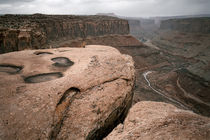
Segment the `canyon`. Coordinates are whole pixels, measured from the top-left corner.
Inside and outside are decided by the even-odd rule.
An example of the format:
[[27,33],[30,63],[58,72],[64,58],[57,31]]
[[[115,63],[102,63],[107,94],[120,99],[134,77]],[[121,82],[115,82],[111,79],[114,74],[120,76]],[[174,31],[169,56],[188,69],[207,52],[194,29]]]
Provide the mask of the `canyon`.
[[122,35],[127,35],[129,32],[129,28],[128,21],[121,19],[113,17],[101,16],[69,16],[65,15],[61,16],[51,15],[33,14],[35,15],[8,15],[0,16],[0,53],[3,53],[28,49],[55,48],[53,47],[59,46],[59,39],[61,43],[65,40],[71,40],[80,38],[81,40],[89,36],[93,37],[98,36],[104,36],[113,34]]
[[[162,101],[173,104],[183,109],[186,108],[195,112],[206,116],[210,115],[209,108],[210,110],[209,102],[210,84],[209,74],[210,76],[209,65],[210,59],[209,54],[210,50],[209,44],[210,44],[209,40],[210,34],[207,32],[209,27],[204,25],[208,24],[202,20],[210,20],[206,17],[204,18],[195,18],[173,19],[169,19],[162,21],[160,28],[157,28],[157,25],[152,25],[154,26],[141,24],[142,28],[140,35],[135,37],[140,40],[144,39],[144,47],[136,47],[135,50],[129,49],[124,49],[121,51],[127,53],[133,57],[136,63],[137,75],[142,78],[137,79],[137,94],[134,95],[134,102],[137,102],[145,100],[148,101]],[[163,96],[159,94],[149,87],[148,86],[148,82],[145,80],[144,73],[150,71],[153,73],[148,74],[147,78],[150,82],[150,84],[154,89],[163,94]],[[184,28],[180,23],[188,23],[190,29]],[[195,28],[197,32],[192,32]],[[173,27],[175,28],[168,28]]]
[[112,13],[107,16],[102,14],[91,16],[56,15],[44,15],[40,14],[28,15],[6,15],[0,16],[0,66],[1,104],[0,139],[21,139],[25,137],[32,139],[143,139],[185,138],[206,139],[210,136],[209,120],[210,112],[210,75],[209,18],[181,18],[151,19],[118,17]]
[[199,17],[201,18],[196,18],[180,19],[171,19],[163,21],[162,22],[160,26],[161,29],[168,29],[178,31],[185,32],[198,33],[196,32],[201,33],[210,33],[210,18],[204,17]]

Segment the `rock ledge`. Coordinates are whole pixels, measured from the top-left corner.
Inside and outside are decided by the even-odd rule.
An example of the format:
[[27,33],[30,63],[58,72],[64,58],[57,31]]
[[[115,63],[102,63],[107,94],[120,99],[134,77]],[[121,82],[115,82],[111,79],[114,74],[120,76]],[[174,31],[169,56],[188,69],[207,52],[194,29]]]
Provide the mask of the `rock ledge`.
[[92,45],[84,48],[65,48],[38,50],[27,50],[18,52],[14,52],[0,55],[0,117],[0,139],[14,140],[15,139],[72,139],[100,139],[108,134],[117,124],[123,120],[131,105],[133,94],[133,88],[135,77],[134,63],[131,57],[126,55],[122,55],[119,51],[111,47],[105,46]]
[[172,105],[160,102],[142,101],[143,102],[136,103],[130,110],[127,116],[123,125],[121,124],[112,131],[105,139],[106,140],[138,140],[136,139],[143,140],[153,140],[151,139],[160,140],[165,140],[172,139],[177,140],[181,139],[188,140],[192,139],[197,140],[201,140],[199,139],[205,140],[209,139],[210,135],[210,119],[205,117],[200,116],[194,113],[189,111],[181,110]]

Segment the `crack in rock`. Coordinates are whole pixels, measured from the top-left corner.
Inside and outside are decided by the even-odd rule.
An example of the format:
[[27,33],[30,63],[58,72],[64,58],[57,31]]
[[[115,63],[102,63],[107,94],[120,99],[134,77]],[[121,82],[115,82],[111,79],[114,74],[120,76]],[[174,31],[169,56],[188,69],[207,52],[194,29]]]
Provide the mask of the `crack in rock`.
[[49,136],[49,140],[55,140],[61,129],[63,122],[65,118],[65,115],[67,112],[71,103],[74,101],[75,97],[79,92],[80,94],[80,90],[77,88],[71,87],[73,88],[71,88],[64,92],[63,96],[62,96],[57,104],[54,115],[53,120],[52,131],[51,131]]
[[[107,118],[104,121],[103,125],[102,125],[99,127],[97,127],[90,131],[88,135],[85,139],[88,140],[101,140],[107,136],[114,128],[118,126],[118,124],[123,123],[125,119],[132,104],[133,94],[134,93],[132,89],[131,93],[132,94],[127,94],[120,106],[119,106],[111,112]],[[128,82],[128,79],[118,78],[108,81],[105,81],[103,84],[105,83],[114,81],[119,79],[126,80],[124,81]],[[134,85],[135,85],[134,83],[133,87]],[[131,88],[133,89],[135,88]]]

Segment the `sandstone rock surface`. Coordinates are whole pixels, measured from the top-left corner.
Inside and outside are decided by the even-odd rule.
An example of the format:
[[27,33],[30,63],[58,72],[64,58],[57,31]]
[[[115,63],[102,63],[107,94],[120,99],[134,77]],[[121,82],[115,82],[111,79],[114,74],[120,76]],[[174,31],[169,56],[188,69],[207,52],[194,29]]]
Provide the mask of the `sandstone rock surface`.
[[176,140],[192,140],[190,139],[199,140],[205,140],[209,139],[210,135],[210,118],[203,117],[188,111],[181,110],[172,105],[164,103],[158,102],[144,101],[136,104],[131,108],[127,116],[123,125],[121,124],[116,128],[104,139],[107,140],[138,140],[136,139],[143,140],[149,140],[153,139],[158,140],[164,140],[162,139],[169,140],[167,139]]
[[113,47],[92,45],[84,48],[65,48],[38,50],[28,50],[4,54],[0,55],[0,131],[0,139],[4,140],[25,139],[69,139],[73,140],[84,139],[100,139],[109,133],[117,124],[123,120],[132,102],[134,79],[134,65],[131,56],[123,55]]

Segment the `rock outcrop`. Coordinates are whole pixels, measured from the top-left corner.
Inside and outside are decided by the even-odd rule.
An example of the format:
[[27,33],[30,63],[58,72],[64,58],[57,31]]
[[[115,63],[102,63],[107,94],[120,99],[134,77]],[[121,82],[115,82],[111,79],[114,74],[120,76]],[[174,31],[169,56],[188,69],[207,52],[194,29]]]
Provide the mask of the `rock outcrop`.
[[140,42],[134,37],[130,35],[106,35],[106,36],[88,37],[84,39],[70,40],[65,41],[58,44],[59,45],[55,47],[83,47],[85,45],[103,45],[117,47],[129,47],[131,48],[136,46],[140,46],[143,44]]
[[118,51],[112,47],[91,45],[84,48],[63,48],[39,50],[28,50],[8,53],[0,55],[0,117],[0,139],[4,140],[25,139],[72,139],[100,139],[107,135],[114,127],[124,119],[127,112],[132,103],[133,89],[135,77],[134,74],[134,64],[132,58],[127,55],[123,55]]
[[140,102],[134,105],[130,110],[128,115],[125,120],[124,124],[121,124],[116,128],[104,139],[107,140],[138,140],[136,139],[143,140],[147,140],[154,139],[158,140],[169,139],[183,139],[188,140],[192,139],[197,140],[201,140],[199,139],[205,140],[209,139],[210,135],[210,119],[193,113],[189,111],[181,110],[172,105],[164,103],[158,102],[154,102],[146,101],[144,102]]
[[99,36],[115,34],[121,35],[125,35],[129,34],[129,28],[128,21],[114,17],[102,16],[90,16],[56,15],[46,15],[36,14],[34,15],[6,15],[0,17],[0,53],[3,53],[28,49],[33,49],[48,48],[52,47],[50,43],[52,41],[58,41],[61,39],[72,40],[78,38],[85,38],[89,36]]
[[178,19],[171,19],[163,21],[161,21],[161,23],[160,28],[163,29],[167,29],[179,31],[185,32],[196,33],[210,33],[210,18],[206,17],[204,18],[194,18]]

